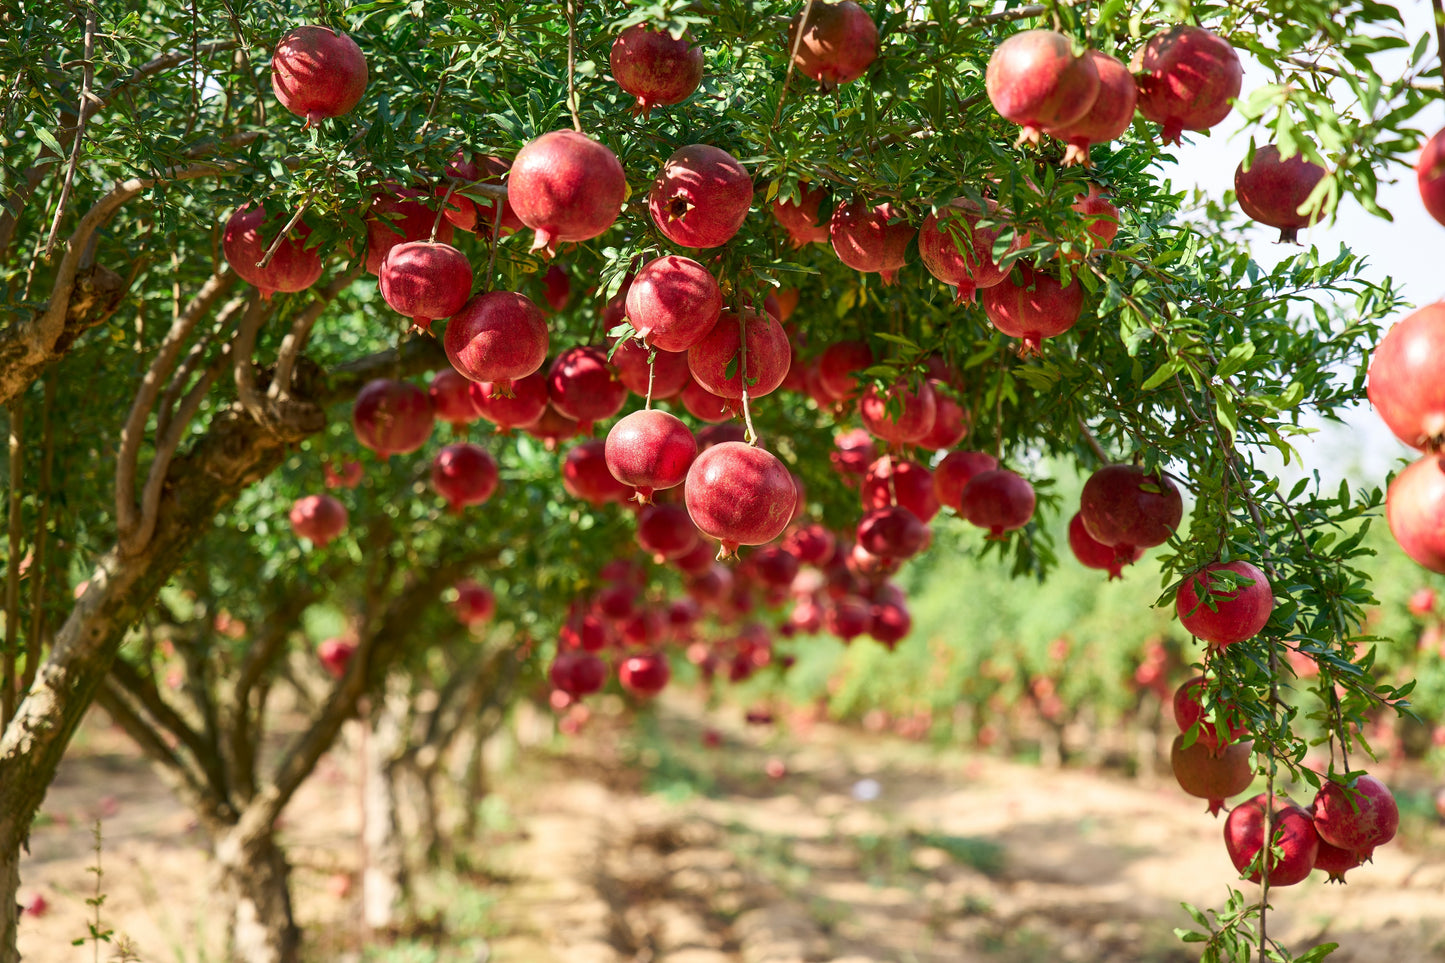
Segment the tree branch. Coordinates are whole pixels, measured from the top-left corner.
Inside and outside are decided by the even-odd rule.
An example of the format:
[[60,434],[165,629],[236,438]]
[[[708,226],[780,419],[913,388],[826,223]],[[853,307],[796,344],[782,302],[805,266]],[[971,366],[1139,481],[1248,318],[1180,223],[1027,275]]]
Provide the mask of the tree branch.
[[0,673],[0,728],[6,726],[14,715],[16,706],[16,663],[20,617],[19,581],[22,562],[21,547],[22,523],[23,463],[24,456],[23,437],[24,406],[23,398],[17,397],[9,402],[8,461],[8,557],[5,602],[6,621],[4,635],[3,669]]
[[359,276],[363,265],[359,259],[348,272],[337,277],[319,292],[319,297],[300,311],[293,320],[291,328],[281,344],[270,386],[267,391],[267,399],[273,402],[289,395],[296,363],[308,343],[311,331],[327,305]]
[[235,785],[243,800],[249,802],[256,792],[255,773],[255,750],[259,743],[260,721],[261,706],[256,707],[256,720],[253,727],[250,696],[257,684],[281,655],[301,613],[315,600],[316,594],[308,590],[293,587],[284,595],[284,601],[270,612],[264,629],[248,648],[229,695],[230,733],[229,749]]
[[66,210],[80,158],[87,118],[85,107],[91,95],[91,88],[94,78],[94,67],[93,62],[95,33],[97,25],[97,12],[93,2],[87,5],[83,50],[82,86],[77,111],[77,122],[68,166],[44,250],[47,259],[51,256],[56,238]]
[[[182,393],[186,391],[197,368],[203,361],[207,351],[218,333],[228,329],[236,316],[247,304],[245,297],[235,297],[218,312],[215,324],[193,347],[176,371],[158,405],[156,431],[157,437],[166,435]],[[206,378],[213,382],[224,359],[229,359],[230,342],[222,346],[221,357],[214,359],[206,368]]]
[[201,734],[186,721],[161,695],[152,678],[142,676],[132,664],[124,658],[116,658],[107,682],[123,691],[150,716],[157,727],[169,733],[189,751],[205,780],[210,794],[219,802],[227,801],[226,778],[217,747],[207,745]]

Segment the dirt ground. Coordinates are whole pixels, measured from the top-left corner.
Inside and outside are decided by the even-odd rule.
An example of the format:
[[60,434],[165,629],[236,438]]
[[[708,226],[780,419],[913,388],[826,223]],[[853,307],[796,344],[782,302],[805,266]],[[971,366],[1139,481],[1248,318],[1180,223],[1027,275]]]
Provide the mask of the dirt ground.
[[[1240,884],[1222,848],[1222,824],[1170,783],[1146,786],[1109,773],[1057,771],[828,726],[748,726],[737,712],[703,719],[678,692],[639,736],[599,714],[581,735],[519,750],[488,805],[490,827],[473,848],[470,874],[418,879],[422,903],[444,907],[444,926],[388,946],[359,934],[359,893],[342,891],[358,864],[359,807],[349,751],[336,751],[284,815],[284,841],[294,861],[298,915],[308,931],[309,959],[482,963],[1001,963],[1197,960],[1199,952],[1175,939],[1172,927],[1192,925],[1178,905],[1222,906],[1228,886]],[[22,923],[21,952],[33,963],[92,960],[93,948],[70,945],[86,935],[94,887],[93,820],[103,825],[101,928],[115,931],[98,958],[109,960],[123,935],[145,963],[198,963],[223,959],[202,840],[191,820],[121,736],[100,719],[86,728],[51,791],[23,868],[22,902],[42,895],[49,911]],[[1420,815],[1344,887],[1313,878],[1274,895],[1269,931],[1297,949],[1337,940],[1339,963],[1409,963],[1445,959],[1445,830]],[[720,730],[721,746],[704,745],[704,726]]]

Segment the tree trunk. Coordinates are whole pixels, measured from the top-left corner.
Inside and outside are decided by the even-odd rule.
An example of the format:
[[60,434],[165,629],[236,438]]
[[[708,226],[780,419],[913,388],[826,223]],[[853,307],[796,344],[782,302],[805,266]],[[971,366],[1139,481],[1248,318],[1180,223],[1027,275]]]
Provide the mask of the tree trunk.
[[215,854],[221,873],[221,891],[227,905],[232,959],[238,963],[300,963],[301,932],[294,920],[289,889],[289,865],[271,830],[248,836],[241,826],[215,843]]
[[406,710],[403,697],[399,702],[394,691],[381,698],[370,722],[371,727],[362,756],[363,847],[366,855],[362,878],[363,914],[365,923],[370,929],[387,931],[395,929],[404,906],[407,878],[404,845],[400,830],[396,784],[399,767],[396,761],[404,749],[403,726]]
[[0,941],[0,963],[17,963],[20,959],[15,941],[20,917],[20,908],[17,902],[17,896],[19,884],[18,859],[12,858],[7,854],[0,854],[0,932],[7,934],[7,939]]

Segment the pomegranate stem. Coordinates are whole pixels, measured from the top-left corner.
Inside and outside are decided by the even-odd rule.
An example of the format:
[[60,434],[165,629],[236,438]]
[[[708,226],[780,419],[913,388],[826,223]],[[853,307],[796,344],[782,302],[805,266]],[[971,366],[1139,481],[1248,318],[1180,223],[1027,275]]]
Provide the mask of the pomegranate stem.
[[457,185],[457,181],[453,178],[449,183],[446,193],[444,195],[434,220],[429,237],[429,243],[436,243],[437,235],[449,200]]
[[649,353],[648,364],[649,371],[648,380],[647,392],[645,400],[645,410],[650,410],[651,408],[655,374],[655,362],[656,352],[654,350]]
[[264,268],[269,265],[283,241],[300,220],[310,203],[309,197],[299,208],[278,234],[256,265],[257,268]]

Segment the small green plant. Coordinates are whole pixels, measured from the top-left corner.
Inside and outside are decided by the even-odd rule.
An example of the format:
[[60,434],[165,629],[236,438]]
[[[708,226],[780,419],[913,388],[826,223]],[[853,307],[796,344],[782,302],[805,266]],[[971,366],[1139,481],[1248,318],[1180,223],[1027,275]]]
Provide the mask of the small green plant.
[[[72,946],[83,946],[88,942],[93,943],[93,958],[96,963],[100,961],[100,946],[102,942],[109,944],[113,935],[113,930],[103,927],[101,913],[106,897],[102,890],[103,878],[102,856],[103,850],[102,821],[98,818],[95,822],[93,830],[93,840],[94,864],[86,869],[95,876],[94,894],[85,900],[87,906],[93,909],[93,919],[88,925],[88,934],[72,941]],[[129,954],[130,946],[129,941],[122,937],[123,951]]]

